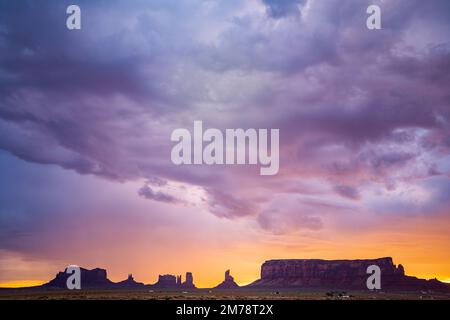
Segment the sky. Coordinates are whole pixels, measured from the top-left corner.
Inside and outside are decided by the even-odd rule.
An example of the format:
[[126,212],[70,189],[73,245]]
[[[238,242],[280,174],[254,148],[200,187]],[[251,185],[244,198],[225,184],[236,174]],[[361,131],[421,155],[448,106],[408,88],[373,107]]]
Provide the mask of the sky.
[[[391,256],[411,275],[450,281],[450,1],[444,0],[326,0],[204,0],[20,1],[0,0],[0,287],[44,283],[68,265],[106,268],[111,281],[123,280],[131,272],[137,281],[153,283],[159,274],[193,272],[195,284],[203,288],[220,283],[227,268],[241,285],[257,280],[262,262],[269,259],[298,258],[349,259]],[[171,160],[171,132],[179,127],[192,130],[194,120],[202,120],[205,128],[278,128],[280,133],[280,167],[277,175],[261,176],[257,165],[174,165]],[[66,8],[73,3],[81,7],[82,30],[66,29]],[[382,30],[368,30],[366,8],[373,3],[381,7]]]

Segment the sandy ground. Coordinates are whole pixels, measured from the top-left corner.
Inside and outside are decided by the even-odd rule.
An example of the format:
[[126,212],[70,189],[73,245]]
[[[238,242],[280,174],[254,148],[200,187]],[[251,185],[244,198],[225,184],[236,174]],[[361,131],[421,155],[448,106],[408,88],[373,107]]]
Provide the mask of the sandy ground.
[[328,300],[418,300],[450,300],[450,294],[428,293],[406,293],[362,292],[324,291],[270,290],[225,290],[219,291],[204,289],[181,291],[138,290],[129,291],[125,290],[106,290],[100,291],[92,290],[70,291],[35,291],[13,290],[0,290],[0,300],[21,300],[25,299],[42,300]]

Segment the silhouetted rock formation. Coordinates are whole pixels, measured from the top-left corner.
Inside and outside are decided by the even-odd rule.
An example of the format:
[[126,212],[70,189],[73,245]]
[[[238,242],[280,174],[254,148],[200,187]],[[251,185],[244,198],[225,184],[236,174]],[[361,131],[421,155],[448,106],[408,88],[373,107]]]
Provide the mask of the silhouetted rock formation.
[[[100,288],[113,287],[114,283],[110,281],[107,277],[107,273],[105,269],[96,268],[91,270],[80,268],[81,282],[81,289],[96,288]],[[43,287],[48,288],[67,288],[67,278],[71,276],[71,274],[66,273],[67,269],[63,272],[59,272],[54,279],[43,285]]]
[[191,272],[187,272],[186,275],[186,280],[183,284],[182,280],[182,276],[180,275],[177,276],[168,274],[166,275],[159,275],[159,277],[158,282],[151,286],[158,288],[168,288],[175,289],[179,288],[190,289],[196,288],[193,282],[193,277]]
[[176,276],[168,274],[164,275],[159,275],[158,282],[152,286],[166,288],[174,288],[178,287],[177,283],[177,279]]
[[[426,280],[406,275],[402,264],[396,266],[390,257],[384,258],[365,260],[330,260],[308,259],[273,260],[265,261],[261,267],[261,278],[246,287],[251,288],[307,288],[332,289],[367,290],[366,281],[371,274],[367,274],[367,267],[374,264],[381,269],[381,291],[423,291],[450,292],[450,285],[441,282],[436,279]],[[141,289],[145,288],[184,289],[195,289],[192,272],[187,272],[185,282],[182,282],[182,277],[168,274],[159,276],[157,284],[147,285],[135,281],[131,273],[125,281],[114,283],[108,279],[106,270],[98,268],[90,270],[80,267],[81,277],[81,289],[111,289],[132,288]],[[25,288],[22,290],[59,289],[67,289],[67,279],[72,275],[66,273],[67,269],[63,272],[59,272],[54,279],[43,285],[30,288]],[[224,281],[214,288],[216,289],[235,289],[239,288],[227,269]]]
[[224,281],[214,288],[217,289],[232,289],[239,288],[239,285],[235,282],[233,277],[230,274],[230,270],[226,270],[225,275],[225,277]]
[[182,283],[182,287],[188,289],[192,289],[196,288],[196,287],[193,282],[193,276],[191,272],[186,272],[186,279],[184,283]]
[[[164,275],[159,275],[158,282],[152,285],[146,285],[140,282],[136,282],[131,274],[129,274],[127,279],[116,283],[113,282],[108,279],[106,270],[98,268],[90,270],[80,267],[81,285],[81,289],[137,289],[152,288],[179,289],[197,289],[193,281],[193,276],[191,272],[186,272],[186,281],[182,283],[182,275],[176,276],[168,274]],[[34,287],[31,289],[38,290],[39,288],[50,289],[67,289],[67,280],[72,274],[66,273],[67,269],[63,272],[59,272],[54,279],[43,285]]]
[[133,274],[129,274],[128,278],[125,280],[114,284],[115,287],[120,288],[142,288],[146,286],[143,283],[137,282],[134,279],[132,275]]
[[425,280],[405,275],[403,265],[396,267],[390,257],[384,258],[365,260],[329,260],[307,259],[273,260],[266,261],[261,268],[261,278],[248,286],[251,287],[272,287],[276,288],[293,287],[316,288],[362,289],[367,290],[366,282],[370,274],[366,273],[368,266],[373,265],[380,267],[381,273],[381,290],[398,290],[411,291],[428,290],[445,291],[449,290],[449,286],[436,280]]

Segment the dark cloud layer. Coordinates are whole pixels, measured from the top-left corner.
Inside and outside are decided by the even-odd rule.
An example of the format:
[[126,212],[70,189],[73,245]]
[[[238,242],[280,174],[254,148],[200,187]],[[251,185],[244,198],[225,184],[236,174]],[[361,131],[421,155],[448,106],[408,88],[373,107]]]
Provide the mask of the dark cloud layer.
[[169,203],[177,203],[178,201],[177,199],[172,196],[159,191],[153,191],[150,186],[146,185],[139,189],[139,195],[147,199],[164,202]]
[[273,17],[276,18],[299,14],[300,10],[299,11],[299,6],[304,4],[307,1],[303,0],[263,0],[263,3],[267,6],[268,14]]
[[[378,185],[392,191],[407,183],[435,192],[433,176],[448,177],[450,146],[450,5],[448,1],[413,1],[377,2],[382,8],[383,30],[371,32],[365,27],[366,7],[374,1],[331,1],[267,0],[251,2],[186,0],[182,1],[77,1],[82,8],[83,26],[81,31],[68,31],[65,27],[65,9],[70,1],[1,1],[0,6],[0,148],[26,161],[56,165],[84,174],[90,174],[116,181],[138,180],[166,182],[173,181],[202,188],[208,198],[205,202],[213,214],[224,218],[254,217],[263,229],[279,232],[322,228],[326,222],[320,210],[312,210],[310,204],[302,211],[292,210],[299,201],[293,200],[283,208],[271,208],[271,203],[284,194],[302,195],[320,189],[322,195],[336,201],[335,196],[368,207],[365,201]],[[202,119],[208,126],[222,128],[279,128],[281,137],[280,175],[263,180],[255,171],[228,167],[176,167],[170,161],[170,133],[175,128],[192,126],[192,121]],[[150,182],[137,191],[143,198],[169,203],[181,203],[176,197],[154,189]],[[300,180],[306,183],[300,192],[292,192],[292,185]]]

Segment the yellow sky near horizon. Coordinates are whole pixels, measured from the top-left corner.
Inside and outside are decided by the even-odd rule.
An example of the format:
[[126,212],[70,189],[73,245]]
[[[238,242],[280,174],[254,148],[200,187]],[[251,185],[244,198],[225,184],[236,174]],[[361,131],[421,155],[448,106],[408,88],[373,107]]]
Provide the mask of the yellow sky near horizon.
[[[225,269],[231,269],[231,273],[238,284],[243,285],[250,283],[259,278],[260,266],[267,259],[311,258],[332,259],[365,259],[392,256],[395,264],[401,263],[404,267],[407,275],[428,279],[436,278],[442,281],[450,282],[450,257],[445,240],[436,235],[428,238],[422,235],[392,234],[386,233],[380,238],[374,235],[347,236],[344,240],[336,238],[334,243],[321,239],[304,247],[300,243],[286,241],[282,244],[276,239],[267,239],[258,245],[243,244],[238,248],[230,248],[220,253],[213,250],[208,253],[208,259],[202,258],[202,253],[190,251],[185,255],[178,255],[179,260],[169,257],[157,264],[151,259],[146,259],[131,261],[125,264],[112,260],[106,265],[100,265],[96,263],[81,265],[88,268],[103,267],[107,269],[109,279],[115,282],[123,280],[127,277],[128,273],[133,273],[135,280],[146,284],[155,283],[159,274],[180,274],[184,277],[186,271],[193,272],[194,280],[197,287],[214,287],[223,280]],[[57,272],[64,269],[64,263],[57,268],[49,269],[47,265],[40,273],[47,276],[28,280],[14,280],[6,281],[0,278],[0,287],[13,287],[39,285],[53,278]],[[407,245],[408,239],[416,245]],[[395,242],[387,240],[395,238]],[[190,261],[187,255],[191,255]],[[182,264],[178,261],[187,262]]]
[[[130,272],[137,281],[149,284],[156,282],[159,274],[185,275],[187,271],[192,272],[197,287],[214,287],[223,280],[225,270],[229,269],[238,284],[247,284],[259,278],[261,264],[268,259],[370,259],[391,256],[396,264],[402,264],[407,275],[428,279],[436,278],[442,281],[450,281],[450,232],[450,218],[446,213],[429,216],[406,216],[384,217],[371,224],[352,226],[339,220],[327,221],[326,228],[315,231],[308,230],[290,234],[277,235],[251,228],[245,221],[220,219],[207,213],[192,212],[191,216],[197,219],[180,227],[169,223],[163,227],[148,229],[151,224],[145,224],[140,220],[133,221],[132,216],[126,216],[123,224],[120,215],[110,217],[110,221],[121,228],[95,227],[95,219],[92,223],[92,230],[83,229],[82,233],[63,233],[67,247],[54,241],[55,247],[49,247],[47,254],[50,258],[35,257],[11,251],[0,251],[0,286],[27,286],[48,281],[70,264],[75,264],[90,269],[98,267],[107,269],[109,280],[117,282],[125,279]],[[165,209],[165,215],[171,220],[172,214]],[[195,229],[199,220],[204,228]]]

